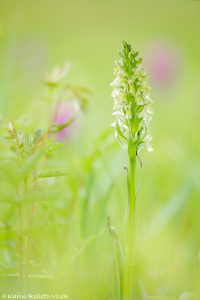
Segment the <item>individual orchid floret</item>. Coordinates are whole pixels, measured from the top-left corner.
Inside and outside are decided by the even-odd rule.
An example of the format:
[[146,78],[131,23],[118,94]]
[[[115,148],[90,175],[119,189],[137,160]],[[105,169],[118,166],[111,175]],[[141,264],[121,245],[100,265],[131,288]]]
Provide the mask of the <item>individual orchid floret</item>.
[[152,101],[149,94],[150,93],[149,78],[147,73],[142,66],[142,58],[139,57],[139,53],[133,50],[130,44],[126,42],[123,42],[123,47],[119,54],[120,57],[116,64],[114,72],[115,78],[111,85],[113,87],[112,96],[114,103],[113,114],[115,117],[115,122],[111,125],[115,127],[115,134],[123,148],[128,149],[129,143],[134,143],[137,153],[146,146],[148,151],[152,151],[153,149],[150,144],[151,138],[148,131],[148,126],[151,119],[152,113],[151,105]]

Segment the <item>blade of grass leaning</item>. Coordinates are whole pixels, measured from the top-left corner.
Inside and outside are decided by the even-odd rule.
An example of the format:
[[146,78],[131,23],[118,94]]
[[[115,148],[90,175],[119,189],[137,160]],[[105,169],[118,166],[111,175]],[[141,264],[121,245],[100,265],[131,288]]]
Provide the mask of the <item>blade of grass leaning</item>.
[[26,179],[24,178],[26,178],[32,173],[39,161],[45,153],[46,150],[44,146],[43,148],[39,149],[38,151],[28,158],[28,159],[22,168],[20,172],[20,178]]
[[116,294],[117,298],[115,297],[115,299],[123,300],[123,274],[124,262],[124,258],[123,249],[115,228],[111,225],[109,216],[108,218],[107,216],[107,225],[109,233],[112,239],[114,252],[115,262],[115,276],[117,280],[116,281],[117,283],[115,289],[117,291]]

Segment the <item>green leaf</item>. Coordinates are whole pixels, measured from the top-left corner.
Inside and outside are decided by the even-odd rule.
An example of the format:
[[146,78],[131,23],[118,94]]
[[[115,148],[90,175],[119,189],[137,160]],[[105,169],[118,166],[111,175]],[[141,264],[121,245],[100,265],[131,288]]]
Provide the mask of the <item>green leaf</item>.
[[38,180],[39,178],[43,178],[56,177],[65,176],[69,174],[69,172],[63,171],[57,171],[51,170],[53,171],[42,171],[38,172],[37,176]]
[[48,144],[46,148],[45,153],[48,154],[61,148],[62,146],[63,148],[63,144],[62,143],[52,142]]
[[64,123],[60,124],[52,124],[49,129],[49,131],[48,129],[49,133],[57,133],[64,129],[65,128],[66,128],[72,124],[74,120],[74,118],[70,118],[69,120]]
[[35,169],[37,164],[38,164],[39,161],[45,153],[45,149],[46,150],[44,147],[42,148],[30,157],[29,157],[27,161],[23,167],[20,171],[21,178],[25,178]]
[[42,129],[37,129],[34,134],[33,139],[33,143],[34,145],[38,143],[42,135],[43,131]]
[[141,64],[143,60],[144,59],[140,58],[138,60],[137,58],[137,63],[140,64]]
[[124,139],[126,140],[126,138],[123,134],[118,124],[116,124],[116,130],[119,136]]

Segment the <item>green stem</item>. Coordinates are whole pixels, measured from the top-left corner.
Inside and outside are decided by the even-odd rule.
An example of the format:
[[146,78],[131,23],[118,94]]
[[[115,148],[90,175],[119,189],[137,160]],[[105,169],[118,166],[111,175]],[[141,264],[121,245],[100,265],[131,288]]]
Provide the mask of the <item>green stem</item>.
[[[29,230],[30,230],[27,242],[27,249],[26,266],[27,274],[25,275],[29,276],[29,272],[30,256],[31,245],[32,235],[33,222],[35,207],[35,202],[33,201],[31,208],[31,213],[30,217]],[[36,171],[35,169],[33,174],[34,182],[34,190],[36,193],[37,187],[37,182]]]
[[20,277],[23,277],[24,273],[23,264],[23,258],[24,260],[23,253],[23,234],[22,230],[23,232],[22,217],[22,205],[19,203],[18,207],[19,211],[19,247],[20,263]]
[[128,300],[132,299],[133,291],[133,264],[134,242],[134,225],[135,203],[135,178],[136,156],[136,152],[135,145],[134,145],[131,140],[128,145],[128,158],[129,162],[128,171],[128,176],[127,180],[128,188],[128,205],[127,207],[126,234],[127,252],[125,270],[125,285],[124,289],[125,295],[124,300]]

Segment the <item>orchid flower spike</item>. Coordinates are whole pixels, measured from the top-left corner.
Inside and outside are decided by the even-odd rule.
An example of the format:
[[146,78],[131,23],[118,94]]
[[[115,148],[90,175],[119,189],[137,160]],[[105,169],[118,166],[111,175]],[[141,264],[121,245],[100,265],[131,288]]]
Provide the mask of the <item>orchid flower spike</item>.
[[148,127],[152,115],[152,111],[151,107],[152,101],[149,94],[150,92],[149,77],[142,65],[142,59],[138,55],[139,53],[133,50],[130,44],[124,41],[123,46],[119,54],[120,57],[116,64],[114,71],[115,79],[111,84],[113,88],[112,95],[114,102],[113,114],[115,117],[115,121],[112,125],[115,129],[115,135],[124,149],[128,150],[129,143],[134,143],[137,154],[145,147],[146,147],[148,151],[154,151],[150,143],[152,138],[149,134]]

